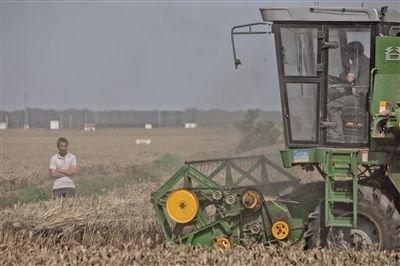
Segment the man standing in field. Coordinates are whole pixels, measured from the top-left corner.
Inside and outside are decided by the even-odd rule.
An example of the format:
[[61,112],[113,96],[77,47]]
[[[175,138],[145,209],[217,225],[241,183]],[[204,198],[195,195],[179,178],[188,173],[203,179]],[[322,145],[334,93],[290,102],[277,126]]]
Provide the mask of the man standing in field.
[[76,159],[75,155],[68,152],[68,143],[67,139],[62,137],[57,140],[57,147],[60,151],[58,153],[51,157],[50,161],[49,174],[50,178],[55,179],[53,187],[53,198],[62,197],[71,197],[75,195],[75,186],[73,180],[70,178],[77,173],[77,166]]

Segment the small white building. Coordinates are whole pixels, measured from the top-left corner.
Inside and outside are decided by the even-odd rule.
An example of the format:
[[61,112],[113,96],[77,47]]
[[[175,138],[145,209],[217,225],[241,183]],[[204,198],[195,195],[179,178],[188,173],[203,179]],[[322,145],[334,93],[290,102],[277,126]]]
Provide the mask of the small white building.
[[145,124],[145,129],[149,129],[148,130],[152,129],[152,124]]
[[6,130],[7,128],[7,124],[5,122],[1,122],[0,125],[0,130]]
[[196,123],[185,123],[185,128],[188,129],[194,129],[198,127],[198,124]]
[[60,128],[60,124],[58,120],[51,120],[50,123],[50,130],[59,130]]
[[95,131],[95,124],[93,123],[85,123],[84,126],[84,131]]

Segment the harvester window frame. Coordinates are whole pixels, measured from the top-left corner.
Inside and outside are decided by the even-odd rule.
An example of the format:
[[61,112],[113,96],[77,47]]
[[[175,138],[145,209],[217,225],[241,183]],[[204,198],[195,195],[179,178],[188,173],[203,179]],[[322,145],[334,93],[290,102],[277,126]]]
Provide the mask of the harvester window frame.
[[[318,36],[318,32],[321,29],[317,26],[302,25],[296,24],[292,24],[294,25],[289,25],[282,27],[279,28],[280,34],[281,43],[281,47],[280,50],[282,54],[283,72],[284,76],[289,77],[318,77],[318,71],[317,66],[319,63],[320,58],[319,57],[319,52],[320,54],[319,47],[320,47],[317,36]],[[312,51],[308,51],[310,57],[313,57],[311,61],[315,62],[314,71],[314,75],[303,75],[300,73],[299,75],[285,74],[290,71],[289,70],[285,65],[289,65],[284,62],[283,62],[286,57],[286,51],[283,45],[282,32],[283,29],[287,29],[289,32],[294,29],[310,29],[309,33],[312,33],[312,29],[316,30],[316,47],[311,48],[316,48],[314,54],[314,49]],[[296,62],[298,66],[300,62]],[[302,57],[303,55],[299,56]]]
[[[346,22],[337,22],[333,23],[323,23],[324,33],[328,42],[329,40],[329,30],[332,28],[344,28],[348,29],[361,28],[370,28],[370,37],[370,70],[374,68],[375,56],[375,39],[377,35],[377,23],[367,22],[356,22],[352,23]],[[367,141],[363,143],[351,143],[329,142],[327,136],[328,129],[321,129],[322,140],[321,145],[328,147],[351,148],[360,148],[369,147],[370,141],[370,137],[369,130],[371,121],[368,116],[367,133]],[[322,91],[322,102],[321,111],[323,115],[323,120],[327,121],[328,111],[327,105],[328,101],[328,85],[329,49],[324,49],[326,50],[320,52],[323,53],[322,57],[326,59],[322,63],[324,66],[324,73],[327,74],[323,76],[324,80],[324,83]],[[369,112],[369,99],[367,101],[367,105],[365,110]],[[371,89],[370,87],[368,88],[367,99],[368,99]]]
[[[321,22],[315,21],[311,22],[275,22],[272,26],[272,32],[274,33],[279,81],[284,128],[285,142],[287,147],[319,147],[317,146],[352,148],[364,147],[370,144],[369,133],[367,143],[335,143],[327,142],[327,129],[319,125],[316,129],[316,141],[305,141],[293,140],[288,107],[288,100],[286,86],[287,83],[314,83],[318,84],[317,115],[319,122],[327,120],[327,106],[328,66],[329,62],[328,53],[328,49],[322,49],[322,43],[328,40],[328,36],[329,28],[333,27],[336,28],[340,27],[349,28],[370,28],[370,69],[374,68],[375,47],[374,40],[376,36],[377,23],[373,22]],[[320,36],[318,36],[317,62],[321,67],[317,72],[317,76],[286,76],[284,70],[284,64],[282,56],[282,46],[281,27],[318,28]],[[370,121],[368,121],[368,129],[370,126]],[[367,108],[369,111],[369,102]]]
[[[279,79],[279,83],[281,96],[281,102],[283,117],[285,141],[287,146],[294,147],[301,147],[305,145],[310,146],[317,146],[321,143],[319,126],[316,127],[315,137],[315,141],[295,140],[293,139],[292,128],[290,121],[289,106],[287,90],[287,83],[296,83],[317,84],[317,107],[316,122],[319,123],[320,115],[320,107],[321,91],[323,79],[322,80],[321,72],[317,70],[316,76],[297,76],[285,75],[285,72],[283,58],[283,50],[281,32],[281,28],[315,28],[318,32],[322,32],[322,26],[317,24],[303,23],[284,23],[275,23],[272,25],[272,29],[275,39],[277,63]],[[321,39],[317,38],[317,52],[316,56],[317,60],[317,66],[322,62],[321,53]]]
[[[319,101],[321,93],[321,88],[319,84],[313,81],[301,81],[303,82],[296,81],[292,80],[294,81],[289,81],[285,82],[285,98],[288,117],[287,116],[288,122],[288,128],[290,139],[289,141],[293,143],[306,144],[314,143],[317,144],[319,143],[320,133],[319,127],[320,115],[320,106]],[[317,102],[314,102],[315,111],[316,111],[314,118],[315,120],[315,130],[314,132],[315,140],[303,140],[295,139],[295,134],[292,134],[292,127],[293,127],[290,115],[290,103],[288,95],[289,94],[288,85],[291,84],[312,84],[317,86],[315,87],[316,93],[315,91]]]

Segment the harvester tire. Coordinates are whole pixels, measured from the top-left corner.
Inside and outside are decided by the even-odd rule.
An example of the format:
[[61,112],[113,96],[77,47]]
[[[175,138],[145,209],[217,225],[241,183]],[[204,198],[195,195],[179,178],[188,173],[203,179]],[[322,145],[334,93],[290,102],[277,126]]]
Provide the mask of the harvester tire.
[[[360,218],[367,217],[377,228],[379,239],[379,243],[377,245],[379,250],[392,250],[399,251],[400,247],[400,215],[394,204],[380,189],[366,186],[360,186],[358,196],[358,221]],[[329,236],[332,232],[330,227],[325,227],[324,203],[320,203],[316,208],[314,212],[309,215],[309,221],[308,228],[304,235],[307,249],[317,247],[332,247],[329,240]],[[363,233],[361,229],[356,228],[355,231],[360,230],[362,235]],[[333,247],[339,248],[337,245]]]

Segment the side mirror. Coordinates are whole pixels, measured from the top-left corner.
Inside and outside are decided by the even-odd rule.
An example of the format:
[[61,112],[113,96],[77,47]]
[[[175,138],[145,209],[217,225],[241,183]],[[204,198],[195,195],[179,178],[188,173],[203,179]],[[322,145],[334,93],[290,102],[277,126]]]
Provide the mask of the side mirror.
[[[233,52],[235,69],[236,67],[236,70],[240,64],[241,66],[241,61],[237,57],[237,55],[235,45],[235,41],[234,36],[236,35],[240,35],[261,34],[268,34],[272,33],[271,31],[263,30],[258,30],[254,31],[253,28],[260,25],[263,26],[271,26],[271,24],[262,22],[258,22],[260,23],[254,23],[242,25],[234,26],[231,30],[231,40]],[[245,28],[246,30],[237,31],[238,29],[242,29]]]
[[240,59],[235,59],[235,68],[237,68],[240,64],[241,66],[241,62]]

